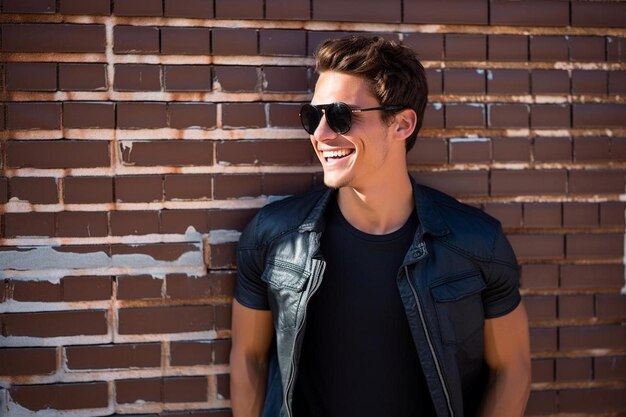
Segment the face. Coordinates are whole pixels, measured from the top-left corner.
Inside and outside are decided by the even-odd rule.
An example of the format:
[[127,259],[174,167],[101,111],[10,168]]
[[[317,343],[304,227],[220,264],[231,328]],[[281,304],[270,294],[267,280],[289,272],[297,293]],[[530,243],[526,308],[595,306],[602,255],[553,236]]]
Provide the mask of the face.
[[[352,113],[352,125],[349,131],[343,134],[336,133],[329,127],[325,115],[321,120],[319,125],[310,138],[314,149],[323,167],[325,184],[331,188],[352,187],[359,189],[385,180],[385,172],[393,168],[393,162],[389,157],[392,146],[399,146],[389,136],[390,125],[384,122],[380,111],[370,111],[359,113]],[[346,74],[329,71],[320,74],[312,101],[315,106],[337,102],[347,103],[351,108],[367,108],[380,106],[379,102],[371,95],[364,80],[358,77]],[[400,143],[402,153],[404,144]]]

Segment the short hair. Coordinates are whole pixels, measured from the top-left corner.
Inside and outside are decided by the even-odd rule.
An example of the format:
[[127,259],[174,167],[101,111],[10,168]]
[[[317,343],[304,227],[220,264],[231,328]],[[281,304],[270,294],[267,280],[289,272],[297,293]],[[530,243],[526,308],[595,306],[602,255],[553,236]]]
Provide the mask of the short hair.
[[[320,74],[326,71],[333,71],[358,76],[365,80],[369,86],[371,94],[379,101],[380,105],[400,105],[414,110],[417,115],[417,123],[415,129],[406,141],[406,149],[407,153],[414,145],[417,135],[423,123],[423,119],[428,97],[428,89],[424,69],[414,51],[399,42],[388,40],[378,36],[371,37],[361,36],[351,36],[343,38],[326,40],[318,48],[315,54],[315,71]],[[386,110],[383,114],[383,120],[390,120],[394,112]]]

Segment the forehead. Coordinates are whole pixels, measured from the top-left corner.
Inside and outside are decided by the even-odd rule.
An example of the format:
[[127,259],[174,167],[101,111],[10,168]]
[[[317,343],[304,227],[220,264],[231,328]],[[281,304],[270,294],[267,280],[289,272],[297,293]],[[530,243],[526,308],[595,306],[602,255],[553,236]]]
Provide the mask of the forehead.
[[363,107],[367,105],[377,105],[378,103],[375,97],[371,95],[366,81],[359,77],[348,74],[330,71],[321,73],[316,84],[314,95],[312,101],[313,104],[326,104],[340,101],[350,105],[357,105]]

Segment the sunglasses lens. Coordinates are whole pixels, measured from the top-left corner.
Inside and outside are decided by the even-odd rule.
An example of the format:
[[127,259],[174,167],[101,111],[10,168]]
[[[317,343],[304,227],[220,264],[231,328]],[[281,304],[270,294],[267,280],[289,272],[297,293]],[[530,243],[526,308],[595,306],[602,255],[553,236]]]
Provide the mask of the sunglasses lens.
[[327,121],[332,130],[340,134],[345,134],[350,130],[351,126],[351,119],[352,113],[350,107],[343,103],[334,103],[327,108],[326,113]]
[[321,119],[321,115],[319,111],[313,106],[309,104],[306,104],[301,107],[300,116],[301,123],[305,131],[310,134],[313,134],[319,124]]

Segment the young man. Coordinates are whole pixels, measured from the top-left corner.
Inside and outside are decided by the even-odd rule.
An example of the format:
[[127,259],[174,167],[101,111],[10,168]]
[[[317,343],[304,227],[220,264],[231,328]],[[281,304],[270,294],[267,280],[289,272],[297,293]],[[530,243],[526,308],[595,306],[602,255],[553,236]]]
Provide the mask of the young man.
[[319,75],[311,105],[303,105],[300,118],[324,170],[325,187],[263,207],[242,234],[238,248],[238,277],[233,308],[231,367],[231,394],[234,417],[417,416],[522,416],[529,393],[530,369],[527,318],[519,296],[517,262],[498,222],[477,209],[462,204],[444,194],[415,183],[408,174],[406,156],[421,126],[427,99],[427,87],[423,68],[410,49],[381,38],[354,37],[323,42],[316,54],[316,69]]

